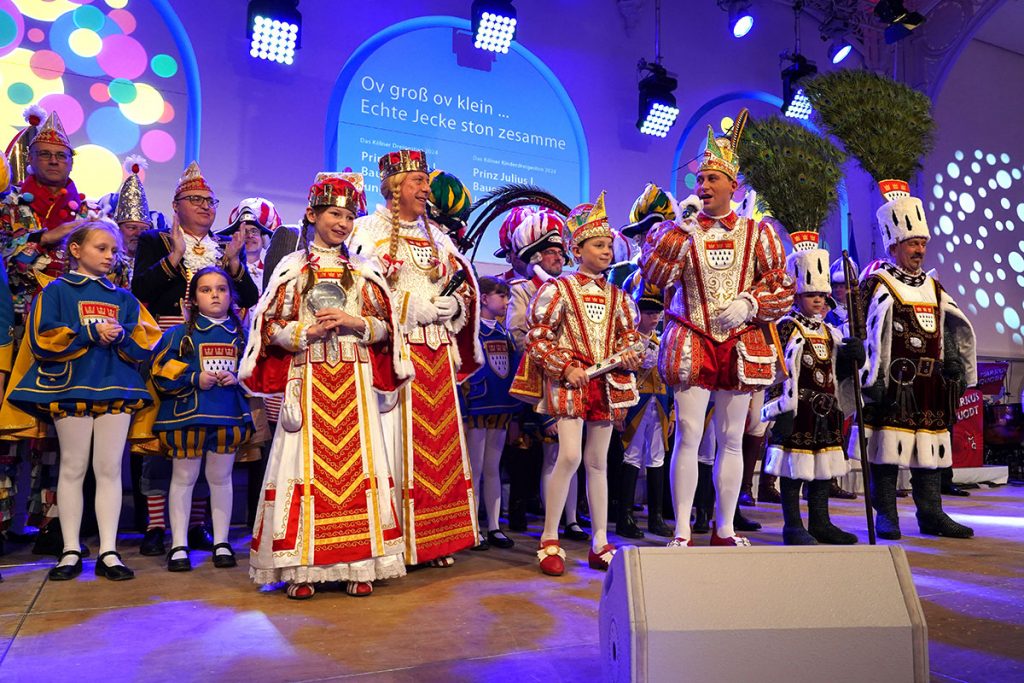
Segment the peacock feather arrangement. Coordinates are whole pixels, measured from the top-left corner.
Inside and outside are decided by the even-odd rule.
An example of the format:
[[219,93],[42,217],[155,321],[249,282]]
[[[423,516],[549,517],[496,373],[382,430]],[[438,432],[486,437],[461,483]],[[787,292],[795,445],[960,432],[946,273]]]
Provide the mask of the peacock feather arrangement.
[[821,75],[802,85],[813,106],[817,123],[841,141],[845,148],[876,181],[891,179],[910,181],[921,168],[921,161],[933,148],[935,127],[931,112],[931,102],[927,96],[890,78],[865,70],[840,70]]
[[751,120],[747,123],[739,148],[740,163],[746,183],[758,193],[759,201],[789,232],[802,231],[817,231],[838,202],[837,185],[842,173],[840,168],[846,156],[826,139],[800,125],[775,117]]

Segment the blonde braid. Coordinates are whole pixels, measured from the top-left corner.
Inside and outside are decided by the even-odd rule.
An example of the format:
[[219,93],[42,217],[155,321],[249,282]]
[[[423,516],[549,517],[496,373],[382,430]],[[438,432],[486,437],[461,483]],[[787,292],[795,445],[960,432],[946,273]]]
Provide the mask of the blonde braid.
[[[397,175],[391,177],[387,180],[389,189],[390,199],[389,203],[391,216],[391,222],[392,226],[389,247],[389,253],[392,264],[396,261],[399,242],[399,234],[400,226],[398,196],[398,185],[401,184]],[[388,283],[391,285],[397,284],[398,274],[397,268],[388,275]]]

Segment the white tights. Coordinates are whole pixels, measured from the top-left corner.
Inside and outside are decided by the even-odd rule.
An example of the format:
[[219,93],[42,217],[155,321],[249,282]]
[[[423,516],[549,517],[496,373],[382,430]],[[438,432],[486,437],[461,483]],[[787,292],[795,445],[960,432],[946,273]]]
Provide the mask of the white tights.
[[[172,548],[187,546],[187,533],[192,502],[192,495],[202,464],[202,458],[180,458],[173,461],[172,475],[168,497],[168,508],[172,539]],[[205,473],[210,492],[214,544],[227,542],[233,499],[232,482],[231,478],[235,453],[222,454],[207,452]],[[183,559],[184,555],[179,552],[178,556],[171,559]]]
[[[541,491],[542,501],[546,503],[546,497],[547,483],[554,469],[558,458],[559,448],[558,443],[543,442],[542,447],[544,456],[542,465],[541,480]],[[567,527],[577,522],[578,486],[578,476],[574,475],[570,478],[564,508],[565,526]]]
[[479,500],[483,500],[487,516],[489,532],[499,530],[499,520],[501,499],[500,462],[506,438],[506,429],[489,429],[471,428],[466,431],[473,482],[473,489]]
[[[742,438],[751,397],[750,393],[731,391],[714,391],[715,409],[712,416],[711,427],[714,431],[717,446],[713,473],[716,493],[716,534],[724,538],[734,535],[733,520],[742,478]],[[703,435],[705,411],[712,392],[700,387],[689,387],[675,390],[676,432],[671,479],[676,515],[676,537],[690,539],[689,520],[697,483],[697,451]]]
[[[65,550],[80,551],[80,531],[84,505],[83,484],[89,464],[91,449],[93,470],[96,478],[95,510],[100,540],[100,554],[116,550],[116,537],[122,502],[121,463],[131,419],[131,414],[121,413],[96,416],[66,417],[55,420],[61,455],[57,491],[59,506],[59,517]],[[72,564],[78,560],[75,556],[67,556],[60,564]],[[103,559],[107,565],[120,564],[113,556]]]
[[[559,522],[571,482],[575,478],[581,460],[585,463],[587,482],[587,494],[591,517],[593,550],[597,552],[607,544],[608,487],[607,474],[607,456],[612,430],[612,423],[608,421],[588,422],[578,418],[559,418],[557,423],[558,435],[558,456],[554,467],[544,484],[545,492],[545,522],[541,540],[557,540]],[[582,446],[583,429],[586,423],[588,430],[585,451]]]

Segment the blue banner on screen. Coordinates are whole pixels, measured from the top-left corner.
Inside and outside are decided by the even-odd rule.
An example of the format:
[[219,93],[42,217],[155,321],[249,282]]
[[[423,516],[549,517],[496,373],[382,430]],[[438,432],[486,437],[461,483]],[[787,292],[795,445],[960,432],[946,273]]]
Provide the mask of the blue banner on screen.
[[[587,147],[577,112],[557,79],[543,63],[515,42],[507,54],[497,55],[474,48],[467,21],[449,17],[427,17],[392,26],[364,43],[347,62],[337,82],[328,111],[326,164],[333,169],[351,168],[365,175],[368,206],[380,202],[377,160],[386,152],[400,148],[425,149],[430,166],[456,175],[468,187],[474,200],[499,186],[510,183],[529,183],[550,191],[571,206],[586,199],[589,187]],[[492,225],[478,249],[480,261],[495,260],[491,254],[497,249],[497,225]]]

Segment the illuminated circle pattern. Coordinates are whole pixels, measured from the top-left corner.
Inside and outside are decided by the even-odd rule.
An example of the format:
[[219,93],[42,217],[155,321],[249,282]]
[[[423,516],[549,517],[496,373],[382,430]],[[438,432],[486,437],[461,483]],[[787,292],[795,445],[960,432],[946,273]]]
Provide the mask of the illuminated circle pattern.
[[178,139],[185,139],[185,117],[178,114],[188,109],[189,88],[176,42],[182,39],[157,6],[164,3],[123,0],[0,0],[0,144],[5,145],[25,126],[22,113],[27,104],[38,103],[46,110],[58,112],[76,150],[74,179],[80,190],[93,199],[116,189],[125,175],[121,165],[126,154],[142,154],[150,162],[149,177],[165,186],[174,182],[184,164]]
[[940,278],[947,284],[957,281],[956,290],[963,297],[969,291],[973,300],[965,302],[979,337],[990,334],[1009,335],[1016,345],[1024,340],[1024,239],[1017,239],[1017,226],[1024,222],[1024,186],[1021,182],[1023,166],[1006,153],[997,154],[978,150],[967,152],[958,149],[945,167],[945,174],[936,174],[931,194],[937,200],[944,200],[932,230],[936,243],[946,247],[938,255]]

